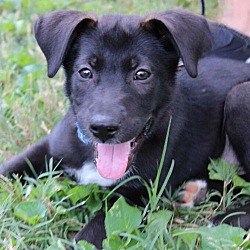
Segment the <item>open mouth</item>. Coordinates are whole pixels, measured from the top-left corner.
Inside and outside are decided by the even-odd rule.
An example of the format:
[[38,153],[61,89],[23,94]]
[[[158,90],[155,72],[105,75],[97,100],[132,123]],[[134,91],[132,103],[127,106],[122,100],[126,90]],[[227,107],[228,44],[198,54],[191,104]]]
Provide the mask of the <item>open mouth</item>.
[[146,124],[141,133],[137,137],[130,140],[126,142],[117,144],[105,144],[99,143],[95,144],[96,162],[97,169],[99,173],[103,178],[115,180],[120,179],[125,173],[134,160],[135,156],[143,141],[149,132],[152,126],[153,120],[152,118],[149,118]]

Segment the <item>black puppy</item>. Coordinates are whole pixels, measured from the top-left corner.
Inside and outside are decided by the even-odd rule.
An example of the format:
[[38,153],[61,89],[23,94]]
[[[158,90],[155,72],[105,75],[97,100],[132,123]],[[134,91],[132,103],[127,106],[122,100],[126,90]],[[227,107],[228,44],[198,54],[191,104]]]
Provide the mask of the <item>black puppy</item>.
[[[175,10],[166,12],[152,14],[145,17],[133,15],[106,15],[99,18],[91,14],[74,11],[57,11],[39,18],[35,25],[36,38],[48,62],[48,76],[53,78],[62,64],[66,75],[65,90],[70,102],[69,110],[63,119],[55,128],[52,133],[19,155],[12,158],[0,166],[0,174],[29,172],[27,158],[39,173],[45,170],[44,156],[53,157],[55,163],[62,160],[60,166],[82,184],[97,183],[103,186],[114,186],[124,179],[135,174],[146,180],[155,180],[169,121],[172,116],[168,148],[159,184],[162,184],[168,172],[172,159],[176,162],[167,188],[174,189],[189,179],[208,179],[207,166],[211,158],[221,157],[244,167],[246,179],[250,180],[250,134],[248,128],[250,117],[250,81],[250,65],[245,62],[250,55],[250,39],[229,29],[183,10]],[[102,241],[105,237],[104,214],[99,214],[76,236],[76,240],[85,239],[101,248]],[[137,180],[127,183],[119,192],[135,202],[139,201],[141,196],[145,194],[144,186]],[[227,222],[241,225],[246,228],[250,228],[250,214],[249,205],[244,208],[247,214]],[[184,63],[184,67],[177,67],[180,61]]]

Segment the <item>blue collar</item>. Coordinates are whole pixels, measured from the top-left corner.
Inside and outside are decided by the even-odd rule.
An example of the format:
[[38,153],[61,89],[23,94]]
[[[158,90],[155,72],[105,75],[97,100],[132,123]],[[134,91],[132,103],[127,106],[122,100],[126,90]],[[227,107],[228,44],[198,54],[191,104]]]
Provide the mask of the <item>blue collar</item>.
[[89,139],[87,137],[82,130],[79,125],[77,121],[76,123],[77,133],[78,137],[81,141],[82,142],[86,145],[89,145],[90,143]]

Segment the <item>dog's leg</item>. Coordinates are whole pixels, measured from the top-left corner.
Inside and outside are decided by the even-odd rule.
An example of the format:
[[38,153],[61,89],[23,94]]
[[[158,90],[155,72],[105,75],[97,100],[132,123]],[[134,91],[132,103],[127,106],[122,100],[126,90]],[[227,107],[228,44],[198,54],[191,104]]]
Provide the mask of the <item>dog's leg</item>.
[[238,158],[241,165],[243,165],[245,173],[245,178],[250,182],[250,129],[249,131],[250,125],[250,82],[245,82],[234,87],[229,93],[226,100],[224,112],[225,118],[225,129],[228,137],[229,143],[230,143]]
[[[224,112],[225,118],[225,128],[228,138],[229,143],[237,157],[240,163],[244,168],[244,178],[250,181],[250,120],[250,82],[245,82],[234,87],[229,93],[226,100]],[[214,218],[214,224],[218,224],[221,222],[229,224],[236,226],[240,226],[245,229],[250,229],[250,203],[245,206],[230,210],[225,213]]]
[[234,209],[229,210],[225,213],[217,216],[213,219],[213,224],[216,225],[223,223],[229,224],[233,226],[239,226],[247,230],[250,228],[250,204],[247,204],[247,205]]
[[48,160],[51,156],[49,154],[48,136],[47,136],[18,155],[13,157],[5,162],[1,165],[0,166],[0,174],[6,175],[8,174],[17,173],[21,174],[25,172],[30,175],[32,175],[31,166],[34,167],[35,172],[38,173],[45,171],[45,156],[47,156]]
[[[84,240],[89,242],[96,246],[97,249],[102,249],[102,241],[106,238],[106,234],[104,222],[105,216],[104,212],[99,212],[82,230],[77,233],[75,237],[75,241],[77,242],[81,240]],[[70,248],[66,249],[69,250]]]

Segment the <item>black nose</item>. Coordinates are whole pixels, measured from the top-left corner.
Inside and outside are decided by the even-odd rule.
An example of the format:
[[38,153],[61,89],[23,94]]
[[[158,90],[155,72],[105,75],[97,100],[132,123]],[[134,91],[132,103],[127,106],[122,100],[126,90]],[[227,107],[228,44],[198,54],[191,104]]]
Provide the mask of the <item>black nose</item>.
[[119,125],[112,119],[108,117],[104,116],[95,116],[94,118],[93,116],[92,122],[90,125],[89,129],[94,136],[102,141],[103,143],[110,139],[114,137],[114,135],[118,132],[119,128]]

